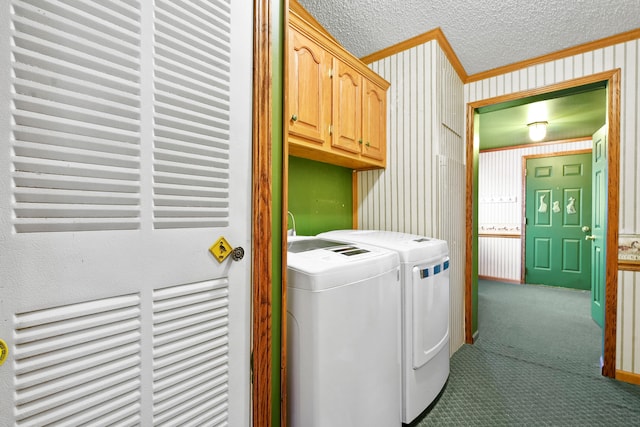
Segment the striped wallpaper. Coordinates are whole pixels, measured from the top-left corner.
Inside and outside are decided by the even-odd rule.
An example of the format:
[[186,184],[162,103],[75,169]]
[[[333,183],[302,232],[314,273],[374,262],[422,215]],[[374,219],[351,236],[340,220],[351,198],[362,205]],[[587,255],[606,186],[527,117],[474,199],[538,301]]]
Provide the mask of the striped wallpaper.
[[519,234],[522,222],[522,156],[553,153],[591,148],[591,140],[575,142],[554,144],[485,152],[480,152],[478,172],[478,226],[479,230],[478,271],[479,276],[520,282],[522,255],[520,238],[484,237],[488,234],[515,232]]
[[[473,102],[498,96],[546,86],[594,74],[619,68],[621,72],[621,93],[620,212],[619,233],[624,234],[640,234],[640,44],[640,40],[634,40],[541,64],[471,83],[465,85],[465,103]],[[618,277],[617,352],[616,369],[636,375],[640,374],[640,273],[636,272],[620,271]]]
[[[457,250],[456,232],[464,233],[464,221],[450,225],[458,219],[441,221],[444,214],[451,215],[452,206],[443,206],[440,195],[449,178],[449,194],[455,199],[464,197],[464,177],[454,176],[455,164],[464,164],[464,111],[467,103],[555,84],[617,68],[621,68],[621,162],[620,233],[640,233],[640,89],[640,40],[627,42],[525,68],[463,85],[459,79],[447,77],[452,68],[436,41],[431,41],[372,63],[371,68],[392,83],[388,95],[388,167],[383,171],[358,172],[358,224],[360,228],[374,228],[411,232],[438,237],[452,236],[451,246],[459,253],[460,261],[452,271],[452,306],[451,310],[452,352],[463,342],[464,302],[463,279],[464,249]],[[617,352],[616,369],[640,376],[640,272],[621,271],[619,275],[618,303]],[[445,163],[451,172],[440,171],[441,157],[448,159]],[[460,185],[452,185],[458,178]],[[463,99],[458,98],[463,90]]]
[[464,122],[463,85],[436,42],[432,41],[373,63],[369,66],[392,84],[388,92],[387,157],[387,169],[358,172],[358,226],[362,229],[378,229],[413,233],[440,238],[448,240],[451,262],[450,352],[455,352],[464,342],[464,191],[465,187],[464,148]]

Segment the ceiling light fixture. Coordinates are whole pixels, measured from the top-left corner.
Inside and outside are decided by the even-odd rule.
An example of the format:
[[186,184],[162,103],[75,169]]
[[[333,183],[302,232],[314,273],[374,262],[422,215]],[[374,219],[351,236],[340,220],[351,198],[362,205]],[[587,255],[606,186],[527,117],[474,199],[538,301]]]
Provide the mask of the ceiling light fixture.
[[540,141],[544,139],[546,135],[546,130],[548,123],[547,121],[537,121],[528,124],[529,132],[529,136],[532,141],[536,142]]

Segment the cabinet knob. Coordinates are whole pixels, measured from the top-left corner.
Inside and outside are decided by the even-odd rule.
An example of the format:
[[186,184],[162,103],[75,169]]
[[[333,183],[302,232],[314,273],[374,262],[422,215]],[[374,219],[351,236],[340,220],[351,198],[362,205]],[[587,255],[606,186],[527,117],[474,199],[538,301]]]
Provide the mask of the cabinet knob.
[[296,122],[298,119],[297,115],[293,114],[291,118],[292,121]]
[[370,147],[370,142],[366,142],[365,146],[366,145],[368,147]]
[[358,142],[361,146],[363,143],[362,139],[359,139]]

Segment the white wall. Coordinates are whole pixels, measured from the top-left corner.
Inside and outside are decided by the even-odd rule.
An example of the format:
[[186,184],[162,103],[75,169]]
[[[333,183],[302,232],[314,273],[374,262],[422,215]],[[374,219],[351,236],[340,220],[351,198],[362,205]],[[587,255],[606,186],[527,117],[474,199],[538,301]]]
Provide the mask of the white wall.
[[449,245],[451,264],[451,280],[450,350],[453,354],[464,342],[464,198],[465,180],[464,157],[464,121],[463,84],[436,42],[432,41],[373,63],[369,66],[392,84],[388,92],[387,155],[387,169],[358,173],[358,226],[362,229],[380,229],[412,233],[446,239]]
[[[530,155],[555,153],[592,148],[591,140],[576,142],[533,146],[495,151],[481,152],[479,156],[478,187],[478,229],[479,235],[478,264],[479,276],[516,281],[520,281],[522,257],[520,232],[522,223],[522,192],[523,188],[522,175],[522,157]],[[507,234],[516,232],[518,237],[487,237],[486,234]]]
[[[553,61],[471,83],[465,84],[465,103],[473,102],[506,94],[547,86],[617,68],[621,69],[621,93],[620,214],[619,225],[621,234],[640,234],[640,41],[637,39],[609,47],[599,49]],[[640,272],[619,272],[618,292],[617,351],[616,369],[640,375]]]

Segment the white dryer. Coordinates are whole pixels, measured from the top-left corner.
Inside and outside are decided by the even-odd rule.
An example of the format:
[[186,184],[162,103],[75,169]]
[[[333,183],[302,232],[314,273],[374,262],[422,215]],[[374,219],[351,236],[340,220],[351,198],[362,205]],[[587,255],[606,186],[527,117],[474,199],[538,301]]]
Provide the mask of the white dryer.
[[390,427],[401,425],[400,341],[398,332],[400,327],[400,282],[399,257],[395,252],[372,246],[359,244],[347,244],[311,237],[289,237],[287,269],[287,376],[288,424],[293,427],[373,426]]
[[449,351],[449,261],[447,241],[411,234],[373,230],[336,230],[318,235],[323,238],[375,245],[396,251],[400,255],[402,298],[402,312],[401,317],[402,335],[402,421],[409,424],[432,403],[442,389],[448,377],[450,368]]

